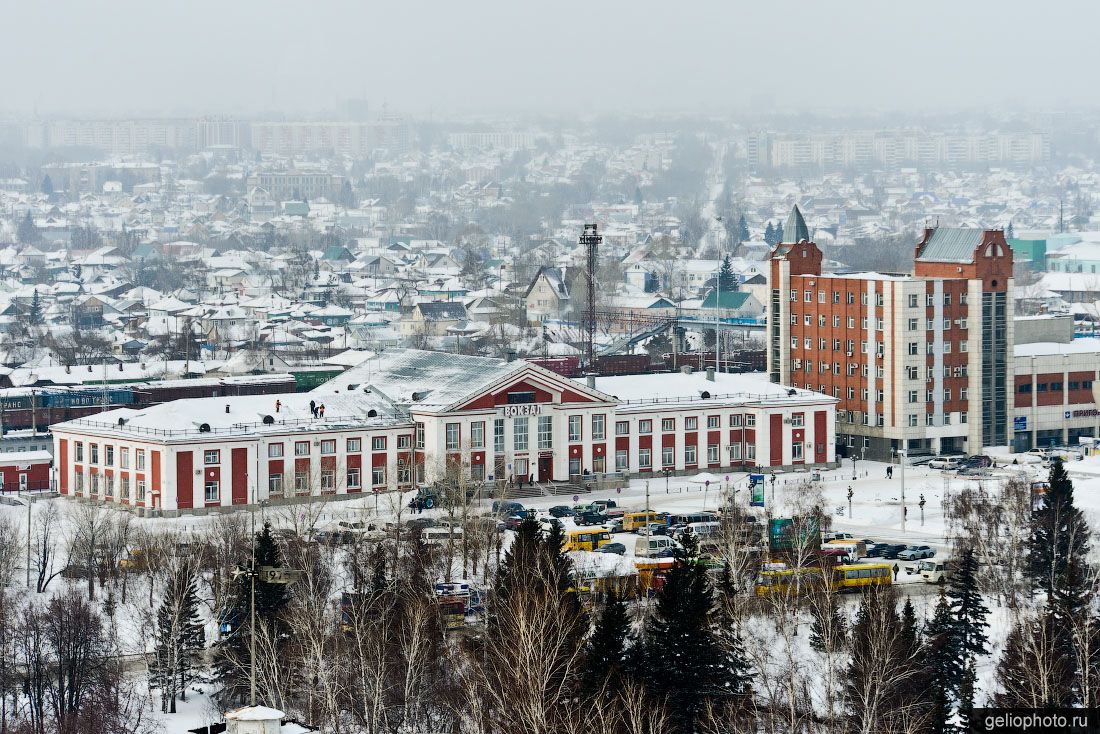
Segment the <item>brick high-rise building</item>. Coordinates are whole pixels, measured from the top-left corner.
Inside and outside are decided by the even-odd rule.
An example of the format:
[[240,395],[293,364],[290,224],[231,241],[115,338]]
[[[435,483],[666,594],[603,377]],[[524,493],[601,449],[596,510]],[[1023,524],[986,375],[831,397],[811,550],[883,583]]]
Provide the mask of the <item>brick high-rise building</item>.
[[1013,385],[1013,257],[1002,230],[927,228],[916,247],[914,272],[902,274],[863,272],[822,273],[822,253],[812,241],[802,215],[795,206],[783,231],[790,242],[778,245],[772,253],[769,268],[768,368],[770,381],[826,393],[838,399],[836,429],[838,443],[858,455],[885,460],[900,448],[912,453],[977,452],[984,446],[1010,444],[1012,436],[1012,409],[1007,401]]

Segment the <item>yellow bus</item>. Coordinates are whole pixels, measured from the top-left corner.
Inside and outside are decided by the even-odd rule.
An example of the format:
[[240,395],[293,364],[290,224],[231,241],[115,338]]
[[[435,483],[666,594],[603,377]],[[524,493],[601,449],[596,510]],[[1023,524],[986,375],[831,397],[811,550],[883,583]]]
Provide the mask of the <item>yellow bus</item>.
[[604,528],[570,530],[564,541],[564,550],[569,551],[594,551],[612,541],[611,534]]
[[822,569],[818,567],[803,567],[761,571],[756,578],[755,592],[758,597],[762,597],[791,594],[796,595],[803,591],[821,587],[822,581]]
[[628,512],[623,515],[623,523],[622,528],[624,532],[636,532],[650,523],[663,522],[667,522],[666,515],[652,511],[648,512]]
[[830,587],[835,591],[849,591],[874,586],[888,586],[892,584],[893,578],[891,565],[887,563],[872,563],[868,564],[846,564],[838,565],[831,570]]

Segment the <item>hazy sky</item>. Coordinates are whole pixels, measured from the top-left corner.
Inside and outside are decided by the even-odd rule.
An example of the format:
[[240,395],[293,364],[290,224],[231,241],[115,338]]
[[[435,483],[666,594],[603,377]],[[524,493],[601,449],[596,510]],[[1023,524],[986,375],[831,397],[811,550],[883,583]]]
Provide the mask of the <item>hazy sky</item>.
[[766,94],[783,106],[845,108],[977,107],[987,104],[1035,107],[1090,107],[1096,105],[1096,70],[1100,68],[1100,46],[1095,39],[1100,3],[963,0],[755,0],[586,0],[502,0],[355,2],[259,0],[52,0],[0,0],[0,60],[4,75],[0,112],[91,113],[103,114],[285,111],[292,114],[338,109],[345,98],[358,97],[413,113],[592,110],[714,111],[745,110]]

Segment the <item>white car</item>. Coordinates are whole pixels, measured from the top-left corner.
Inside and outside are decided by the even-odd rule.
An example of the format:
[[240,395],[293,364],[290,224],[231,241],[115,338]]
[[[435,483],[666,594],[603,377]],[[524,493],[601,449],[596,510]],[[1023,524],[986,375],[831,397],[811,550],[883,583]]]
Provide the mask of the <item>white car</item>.
[[960,462],[957,458],[951,457],[938,457],[929,461],[928,464],[929,468],[945,470],[955,470],[959,468]]

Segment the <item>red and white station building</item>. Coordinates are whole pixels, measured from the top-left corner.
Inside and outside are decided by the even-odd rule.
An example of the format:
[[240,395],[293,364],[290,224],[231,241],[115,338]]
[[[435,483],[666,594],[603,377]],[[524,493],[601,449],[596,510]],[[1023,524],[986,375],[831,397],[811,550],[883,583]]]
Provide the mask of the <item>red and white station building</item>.
[[412,350],[393,350],[373,357],[310,393],[180,400],[141,410],[119,409],[53,426],[59,491],[64,495],[95,499],[170,514],[246,505],[258,500],[390,491],[435,481],[455,471],[475,482],[523,477],[545,483],[616,472],[632,476],[666,472],[745,471],[761,467],[805,467],[835,463],[835,398],[769,383],[764,375],[667,374],[595,378],[594,383],[566,378],[530,363]]

